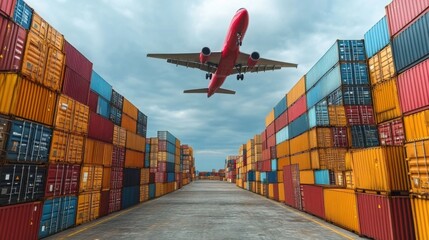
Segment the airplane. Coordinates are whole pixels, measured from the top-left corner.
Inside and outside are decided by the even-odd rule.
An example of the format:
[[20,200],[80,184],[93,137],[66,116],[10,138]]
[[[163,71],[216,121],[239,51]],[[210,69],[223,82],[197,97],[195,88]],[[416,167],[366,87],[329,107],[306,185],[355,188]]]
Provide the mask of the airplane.
[[223,94],[235,94],[235,91],[221,88],[221,87],[228,75],[237,74],[237,80],[244,80],[244,73],[251,72],[257,72],[271,70],[277,70],[286,67],[297,67],[297,64],[290,63],[260,58],[260,54],[255,51],[250,54],[240,52],[239,49],[242,44],[249,22],[249,16],[248,11],[244,8],[240,8],[233,17],[221,52],[213,52],[207,47],[203,47],[200,53],[184,53],[162,54],[147,54],[147,57],[166,59],[168,63],[192,68],[196,68],[206,72],[206,79],[210,79],[208,88],[185,90],[184,93],[207,93],[207,98],[211,97],[214,93]]

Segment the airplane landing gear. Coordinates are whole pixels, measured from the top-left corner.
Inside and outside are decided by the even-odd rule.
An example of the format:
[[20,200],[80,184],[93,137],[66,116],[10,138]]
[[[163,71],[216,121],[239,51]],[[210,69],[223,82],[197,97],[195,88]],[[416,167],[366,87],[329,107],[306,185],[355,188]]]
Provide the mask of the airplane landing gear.
[[237,80],[241,80],[239,79],[244,80],[244,74],[237,74]]
[[212,73],[206,73],[206,79],[208,79],[208,80],[212,78]]
[[237,33],[237,46],[242,46],[242,39],[241,41],[242,37],[241,33]]

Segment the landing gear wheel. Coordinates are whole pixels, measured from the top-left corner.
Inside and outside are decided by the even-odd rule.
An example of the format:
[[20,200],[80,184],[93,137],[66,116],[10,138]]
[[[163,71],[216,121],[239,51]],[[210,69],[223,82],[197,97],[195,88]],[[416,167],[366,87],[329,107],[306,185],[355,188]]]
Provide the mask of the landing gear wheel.
[[237,80],[244,80],[244,74],[237,74]]
[[206,79],[211,79],[212,77],[212,73],[206,73]]

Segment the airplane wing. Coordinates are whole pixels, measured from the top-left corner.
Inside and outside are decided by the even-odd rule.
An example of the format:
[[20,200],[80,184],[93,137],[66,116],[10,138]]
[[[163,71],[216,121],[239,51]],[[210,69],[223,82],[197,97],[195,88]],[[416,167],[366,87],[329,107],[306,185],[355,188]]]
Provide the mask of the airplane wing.
[[[240,52],[236,62],[236,65],[241,65],[241,71],[242,73],[251,72],[262,72],[274,70],[278,70],[282,68],[289,67],[297,67],[297,64],[291,63],[272,60],[261,58],[257,61],[256,65],[252,68],[247,67],[248,60],[250,55],[245,53]],[[231,74],[236,74],[238,73],[238,69],[235,68]]]
[[216,70],[218,65],[221,58],[221,52],[212,52],[209,59],[207,63],[202,64],[199,59],[200,53],[184,53],[162,54],[147,54],[147,58],[148,57],[163,59],[167,60],[167,62],[173,64],[187,67],[192,68],[196,68],[206,72],[214,73]]

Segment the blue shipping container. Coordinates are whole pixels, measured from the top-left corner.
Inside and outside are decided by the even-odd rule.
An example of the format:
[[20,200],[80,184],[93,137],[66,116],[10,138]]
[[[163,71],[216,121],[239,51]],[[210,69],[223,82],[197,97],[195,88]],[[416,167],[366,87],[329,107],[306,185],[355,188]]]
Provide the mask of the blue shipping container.
[[323,101],[317,104],[313,107],[309,109],[308,113],[309,123],[309,128],[312,128],[318,126],[329,126],[329,121],[328,106],[326,100],[321,100]]
[[270,183],[277,183],[277,175],[278,177],[277,171],[269,171],[271,172],[267,172],[267,182]]
[[294,121],[289,124],[289,138],[291,139],[309,130],[308,122],[308,118],[307,113],[305,113],[302,115]]
[[354,86],[350,87],[346,86],[348,87],[343,87],[342,98],[343,96],[343,101],[344,105],[372,105],[372,100],[370,87],[368,86]]
[[249,172],[248,170],[247,176],[247,180],[248,182],[252,182],[256,181],[256,176],[255,171],[250,170]]
[[47,162],[51,143],[52,133],[52,129],[40,124],[35,123],[27,121],[22,121],[16,120],[12,122],[6,147],[6,158],[12,162],[33,163]]
[[398,73],[400,73],[420,62],[428,58],[429,58],[429,11],[406,29],[400,33],[394,38],[392,43],[394,63]]
[[140,185],[140,169],[130,168],[124,168],[123,175],[123,186],[125,187],[132,186],[136,186]]
[[141,136],[146,138],[147,134],[147,126],[139,123],[137,123],[137,134]]
[[314,172],[315,180],[315,184],[326,185],[335,185],[335,179],[333,174],[334,173],[328,170],[315,170]]
[[138,111],[138,117],[137,122],[144,125],[147,125],[147,116],[139,110]]
[[175,173],[174,172],[172,173],[167,173],[167,182],[170,182],[168,183],[173,182],[175,181]]
[[170,173],[174,173],[175,171],[175,163],[173,162],[167,162],[166,165],[166,172]]
[[[121,126],[122,112],[122,111],[114,106],[111,106],[110,109],[110,115],[109,119],[115,124]],[[99,98],[100,100],[100,97]]]
[[307,92],[310,89],[331,69],[340,61],[366,61],[365,55],[364,40],[337,40],[329,50],[322,57],[309,71],[306,75],[306,88]]
[[261,172],[260,175],[260,181],[263,183],[267,183],[268,179],[267,181],[267,173],[265,172]]
[[147,154],[145,154],[145,157],[144,168],[150,168],[150,156],[147,152]]
[[44,202],[42,215],[39,233],[39,238],[43,238],[53,234],[64,230],[74,225],[76,216],[77,196],[66,196],[66,197],[50,199]]
[[140,186],[133,186],[129,187],[124,187],[122,191],[122,196],[121,209],[125,209],[134,205],[138,204],[140,199]]
[[368,72],[367,65],[366,63],[342,63],[340,64],[341,80],[342,84],[347,85],[360,85],[369,84]]
[[158,131],[157,137],[158,135],[159,140],[165,140],[171,143],[175,144],[176,142],[176,137],[172,135],[172,134],[167,131]]
[[286,111],[287,107],[287,101],[286,96],[282,98],[277,104],[274,108],[274,113],[275,119],[279,117],[282,113]]
[[318,81],[315,86],[308,91],[306,95],[307,99],[307,109],[311,108],[312,107],[317,103],[327,96],[336,89],[340,87],[341,86],[341,82],[340,65],[336,65],[333,69],[323,76],[323,78]]
[[285,127],[276,133],[276,143],[279,144],[289,139],[289,133],[288,126]]
[[98,98],[97,111],[98,114],[104,116],[106,118],[107,118],[111,117],[110,112],[110,103],[102,97],[99,96]]
[[112,96],[112,86],[97,73],[93,70],[92,72],[90,84],[90,89],[97,93],[101,96],[107,100],[110,100]]
[[344,105],[343,101],[343,97],[342,88],[338,88],[330,94],[328,95],[327,100],[328,105]]
[[33,13],[33,9],[26,4],[23,0],[17,0],[15,7],[14,14],[14,18],[13,16],[14,21],[27,30],[29,30],[31,25]]
[[123,107],[123,101],[124,97],[113,89],[112,90],[112,96],[110,100],[111,104],[117,108],[120,109],[124,108]]
[[167,142],[167,152],[175,154],[176,152],[176,148],[175,143],[173,143]]
[[149,198],[151,199],[155,198],[156,194],[156,184],[154,183],[150,184],[149,185]]
[[360,125],[356,126],[351,126],[352,143],[352,147],[356,148],[360,148],[369,147],[379,146],[379,144],[378,131],[376,126],[368,125]]
[[373,56],[382,49],[389,44],[390,40],[390,36],[388,28],[387,18],[385,15],[381,20],[376,23],[369,31],[364,34],[365,46],[366,54],[367,58],[369,58]]
[[277,159],[272,159],[271,162],[271,170],[273,171],[277,171]]

